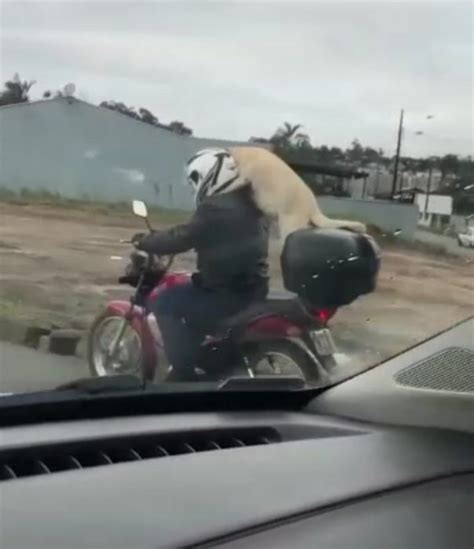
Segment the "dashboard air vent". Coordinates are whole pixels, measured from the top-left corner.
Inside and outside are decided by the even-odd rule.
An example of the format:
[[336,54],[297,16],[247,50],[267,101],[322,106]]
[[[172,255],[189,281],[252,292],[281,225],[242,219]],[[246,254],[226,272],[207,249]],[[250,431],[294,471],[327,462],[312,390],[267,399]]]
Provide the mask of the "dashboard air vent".
[[14,450],[5,450],[0,453],[0,481],[7,481],[35,475],[47,475],[63,471],[83,469],[91,467],[110,465],[131,461],[163,458],[177,455],[269,444],[278,442],[282,439],[274,428],[252,428],[233,431],[222,431],[183,433],[175,433],[167,435],[150,435],[113,439],[88,440],[72,443]]

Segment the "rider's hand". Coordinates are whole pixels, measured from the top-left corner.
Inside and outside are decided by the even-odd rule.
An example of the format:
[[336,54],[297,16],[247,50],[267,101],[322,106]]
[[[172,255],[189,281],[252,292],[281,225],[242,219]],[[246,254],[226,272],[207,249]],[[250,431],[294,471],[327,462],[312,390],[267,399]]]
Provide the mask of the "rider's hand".
[[137,248],[139,248],[142,241],[145,238],[146,234],[144,233],[136,233],[131,239],[132,244]]
[[150,258],[149,254],[143,251],[139,250],[134,250],[130,255],[130,262],[128,270],[128,274],[135,274],[140,272],[148,266],[150,262]]

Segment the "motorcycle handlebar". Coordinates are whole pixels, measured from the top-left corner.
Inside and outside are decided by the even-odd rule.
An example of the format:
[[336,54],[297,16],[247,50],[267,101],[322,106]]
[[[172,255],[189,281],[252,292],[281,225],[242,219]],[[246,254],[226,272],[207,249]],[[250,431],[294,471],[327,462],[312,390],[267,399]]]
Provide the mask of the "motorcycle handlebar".
[[[174,259],[174,255],[163,256],[159,256],[155,254],[148,254],[147,252],[139,250],[134,250],[132,257],[137,258],[133,260],[136,266],[141,267],[141,265],[136,264],[141,262],[135,260],[139,257],[145,263],[144,267],[148,270],[152,270],[157,267],[161,270],[168,271],[172,264]],[[163,259],[166,258],[166,260]]]

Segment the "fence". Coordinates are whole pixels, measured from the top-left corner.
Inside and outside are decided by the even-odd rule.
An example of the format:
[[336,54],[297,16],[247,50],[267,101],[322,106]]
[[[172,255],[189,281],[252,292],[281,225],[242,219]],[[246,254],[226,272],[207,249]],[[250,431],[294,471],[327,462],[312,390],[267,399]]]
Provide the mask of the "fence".
[[375,200],[362,200],[324,196],[317,199],[324,213],[330,217],[359,220],[369,224],[375,225],[387,233],[392,233],[401,229],[400,237],[407,239],[413,239],[417,227],[418,215],[418,209],[416,205],[393,203],[389,201]]

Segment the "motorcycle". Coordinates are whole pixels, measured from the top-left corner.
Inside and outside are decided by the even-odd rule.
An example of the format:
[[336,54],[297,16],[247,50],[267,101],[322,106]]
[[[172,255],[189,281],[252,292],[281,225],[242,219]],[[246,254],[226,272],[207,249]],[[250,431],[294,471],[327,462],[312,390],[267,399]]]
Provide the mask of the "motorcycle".
[[[330,372],[335,366],[335,347],[327,322],[335,314],[336,309],[309,309],[299,297],[282,298],[271,295],[264,301],[255,302],[251,306],[225,321],[214,334],[209,334],[202,343],[198,362],[194,370],[195,375],[205,380],[224,380],[232,375],[252,377],[274,375],[297,376],[312,384],[321,385],[327,382]],[[118,374],[129,374],[140,375],[144,381],[164,380],[171,367],[167,363],[158,323],[153,311],[152,304],[162,292],[176,285],[189,283],[191,274],[184,272],[170,272],[173,257],[163,258],[135,251],[124,275],[119,278],[119,283],[131,286],[135,291],[129,300],[116,300],[109,302],[92,324],[88,340],[88,362],[92,376],[102,376]],[[151,232],[146,205],[136,199],[133,203],[133,214],[144,219]]]

